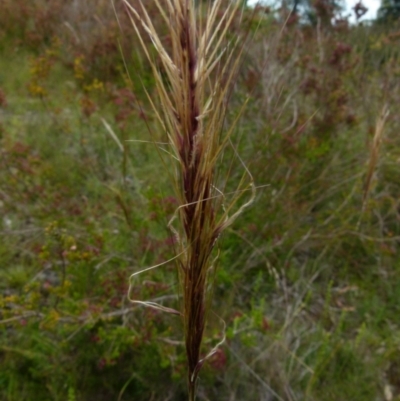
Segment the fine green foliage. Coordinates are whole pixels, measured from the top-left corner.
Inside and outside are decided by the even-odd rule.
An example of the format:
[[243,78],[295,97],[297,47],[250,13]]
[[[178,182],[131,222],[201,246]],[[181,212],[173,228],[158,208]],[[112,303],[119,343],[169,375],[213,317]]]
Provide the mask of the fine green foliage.
[[[181,54],[171,39],[179,32],[179,24],[170,24],[170,11],[151,2],[128,1],[138,16],[122,2],[41,0],[0,0],[0,401],[129,401],[188,401],[187,347],[182,332],[197,321],[185,322],[185,302],[185,278],[200,237],[206,243],[202,251],[210,250],[216,229],[225,233],[203,260],[209,282],[193,288],[205,290],[205,298],[196,297],[197,306],[205,299],[204,330],[199,350],[198,337],[190,339],[191,369],[197,371],[197,400],[363,401],[400,399],[399,329],[400,281],[400,200],[400,118],[395,106],[400,103],[399,59],[400,39],[398,24],[355,25],[322,20],[308,26],[273,10],[238,8],[232,20],[227,19],[230,1],[221,2],[213,23],[222,25],[211,51],[220,57],[201,88],[185,88],[197,93],[191,107],[173,84],[174,69],[169,70],[142,24],[148,25],[145,10],[171,63]],[[214,1],[199,1],[193,17],[197,33],[191,42],[198,53]],[[198,148],[188,140],[194,126],[212,141]],[[258,189],[253,203],[233,222],[229,220],[252,196],[252,181]],[[196,103],[203,118],[179,127]],[[214,115],[215,107],[205,114],[210,97],[223,113]],[[181,104],[174,115],[168,107],[158,108],[163,100],[172,105]],[[187,182],[193,206],[184,192],[184,174],[192,178]],[[157,265],[161,266],[134,276],[129,284],[129,275]],[[204,221],[196,220],[200,213],[212,211]],[[131,17],[137,25],[143,44],[132,27]],[[130,299],[156,306],[148,309]],[[176,135],[182,131],[188,135],[185,142]],[[218,255],[218,269],[209,269]],[[209,176],[209,200],[204,196]],[[220,35],[231,21],[224,40]],[[205,150],[218,154],[210,160]]]

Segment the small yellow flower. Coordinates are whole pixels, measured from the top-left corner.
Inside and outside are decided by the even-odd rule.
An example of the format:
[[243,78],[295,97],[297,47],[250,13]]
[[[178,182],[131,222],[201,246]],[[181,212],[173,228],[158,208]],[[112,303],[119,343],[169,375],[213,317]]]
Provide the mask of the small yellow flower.
[[83,80],[84,78],[85,73],[85,69],[83,65],[84,57],[82,56],[78,56],[80,57],[76,57],[74,61],[74,74],[75,78],[79,80]]
[[90,85],[86,85],[84,88],[85,91],[88,92],[100,91],[104,91],[104,86],[103,82],[99,81],[98,79],[94,79]]

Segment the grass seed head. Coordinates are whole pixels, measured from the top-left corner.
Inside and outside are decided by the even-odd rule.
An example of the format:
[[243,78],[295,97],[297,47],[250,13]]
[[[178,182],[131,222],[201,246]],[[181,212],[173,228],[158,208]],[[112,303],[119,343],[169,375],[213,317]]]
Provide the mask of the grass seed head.
[[[175,191],[180,204],[170,225],[178,241],[179,269],[183,301],[182,314],[188,364],[188,378],[190,399],[194,400],[196,379],[205,359],[200,356],[206,321],[208,275],[211,265],[211,255],[220,234],[252,201],[247,202],[235,211],[235,206],[245,189],[253,188],[251,176],[246,168],[245,176],[250,178],[250,185],[244,176],[239,185],[238,194],[229,205],[224,206],[225,196],[217,189],[216,170],[225,146],[231,145],[230,138],[235,127],[225,128],[225,119],[228,94],[237,70],[240,55],[239,38],[228,38],[228,31],[239,9],[240,1],[225,2],[221,0],[209,2],[205,8],[187,0],[155,1],[161,16],[169,30],[168,34],[170,42],[168,46],[163,42],[141,0],[135,9],[128,0],[124,0],[134,28],[150,63],[156,81],[157,101],[148,96],[154,112],[170,143],[174,162]],[[153,58],[143,35],[148,35],[159,60]],[[181,223],[177,229],[173,227],[177,219]]]

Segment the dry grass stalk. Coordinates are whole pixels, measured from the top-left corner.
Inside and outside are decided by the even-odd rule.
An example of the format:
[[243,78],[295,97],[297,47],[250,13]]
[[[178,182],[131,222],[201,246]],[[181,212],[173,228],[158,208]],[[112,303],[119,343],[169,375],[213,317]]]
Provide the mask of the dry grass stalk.
[[[134,28],[142,44],[143,49],[151,64],[156,83],[159,104],[148,95],[158,121],[167,135],[172,150],[171,154],[175,168],[175,189],[181,205],[169,225],[175,234],[178,245],[177,255],[183,302],[181,314],[183,321],[188,367],[189,400],[195,400],[196,381],[200,369],[210,353],[204,358],[201,354],[202,341],[206,324],[209,275],[212,265],[212,252],[221,233],[253,200],[255,191],[251,176],[246,168],[235,195],[227,206],[224,194],[217,189],[216,168],[225,147],[229,144],[234,125],[225,130],[226,103],[230,86],[235,77],[241,52],[238,39],[227,40],[228,29],[239,12],[240,1],[230,1],[216,0],[196,7],[194,0],[154,0],[165,23],[169,28],[170,52],[163,43],[141,0],[137,10],[124,0]],[[143,31],[149,36],[162,66],[154,60],[141,35]],[[246,189],[252,192],[251,199],[239,207],[234,208]],[[177,218],[181,224],[173,229],[172,224]]]
[[387,105],[385,104],[382,109],[376,123],[375,130],[372,142],[370,148],[370,156],[369,156],[367,172],[364,184],[363,193],[363,210],[364,210],[367,198],[371,188],[374,173],[379,159],[379,153],[381,146],[382,141],[386,122],[389,115],[389,111]]

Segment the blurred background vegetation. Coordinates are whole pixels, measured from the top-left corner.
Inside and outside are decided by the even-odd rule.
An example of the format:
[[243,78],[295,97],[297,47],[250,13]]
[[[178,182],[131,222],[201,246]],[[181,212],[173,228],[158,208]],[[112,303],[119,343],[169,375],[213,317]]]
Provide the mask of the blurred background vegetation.
[[[400,400],[400,135],[400,29],[394,1],[393,14],[386,0],[377,20],[351,24],[338,16],[338,5],[327,0],[318,0],[303,6],[285,2],[276,7],[261,6],[245,9],[241,25],[238,20],[232,35],[248,35],[245,55],[232,93],[229,120],[233,120],[247,97],[250,101],[235,133],[234,144],[260,187],[256,202],[222,238],[212,309],[225,320],[227,340],[202,371],[198,400],[323,401]],[[171,316],[129,304],[127,299],[128,277],[133,272],[173,257],[173,239],[166,226],[177,205],[155,146],[130,140],[157,140],[158,131],[144,89],[152,94],[154,82],[122,5],[104,0],[1,0],[0,13],[0,401],[185,400],[185,360],[179,320]],[[174,265],[167,265],[139,277],[132,288],[135,298],[173,304],[176,300],[177,277]],[[220,319],[210,316],[205,352],[222,337]],[[240,164],[231,171],[232,181],[242,176]],[[231,170],[228,154],[219,174]],[[153,23],[161,22],[154,7]],[[388,108],[389,118],[381,117]]]

